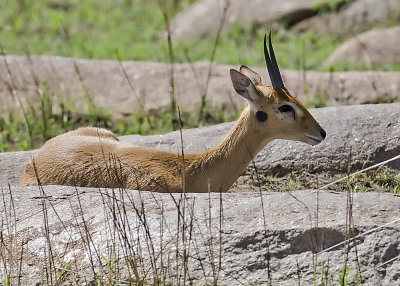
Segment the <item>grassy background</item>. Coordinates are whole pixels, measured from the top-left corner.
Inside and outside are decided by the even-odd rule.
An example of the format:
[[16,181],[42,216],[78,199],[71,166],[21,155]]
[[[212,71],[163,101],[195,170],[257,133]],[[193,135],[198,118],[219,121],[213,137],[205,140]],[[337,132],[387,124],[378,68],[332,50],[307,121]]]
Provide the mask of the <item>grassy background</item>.
[[[37,54],[100,59],[116,59],[116,49],[123,60],[168,61],[168,47],[163,33],[165,27],[159,2],[155,0],[80,0],[0,0],[0,50],[7,54]],[[170,114],[134,114],[136,125],[127,126],[123,123],[112,122],[110,114],[91,105],[88,114],[72,114],[67,106],[63,106],[61,114],[54,114],[53,109],[53,99],[48,95],[45,83],[41,88],[44,96],[40,110],[26,109],[25,118],[21,118],[19,111],[12,110],[7,114],[0,114],[0,151],[27,150],[38,147],[46,140],[58,134],[82,125],[95,125],[108,128],[120,135],[136,133],[147,134],[165,132],[173,129],[174,117]],[[274,46],[280,51],[277,55],[281,67],[293,69],[321,69],[320,65],[337,46],[348,38],[343,35],[331,35],[317,36],[311,33],[297,34],[286,30],[283,26],[274,33]],[[243,64],[254,66],[264,65],[263,55],[259,53],[265,29],[254,25],[242,28],[236,25],[221,37],[215,57],[216,62],[238,65]],[[336,189],[363,192],[375,190],[389,191],[400,195],[400,180],[398,175],[385,168],[379,173],[363,174],[352,177],[338,185]],[[213,40],[205,39],[198,39],[191,42],[173,44],[176,60],[184,62],[189,58],[193,61],[202,61],[209,60],[212,50]],[[272,189],[287,190],[315,187],[307,181],[302,181],[303,174],[296,176],[291,174],[286,181],[274,176],[267,177],[263,184]],[[213,115],[205,118],[202,124],[211,124],[234,119],[235,114],[228,114],[221,110],[208,110],[204,113]],[[170,0],[166,9],[171,17],[191,4],[195,0]],[[182,110],[182,116],[186,127],[196,127],[199,123],[198,119]],[[330,68],[334,70],[361,69],[369,67],[355,67],[342,64]],[[382,70],[400,70],[397,65],[373,67]],[[64,273],[64,269],[52,272],[50,264],[50,275]],[[0,280],[0,284],[9,285],[7,276]],[[341,285],[347,285],[343,277]],[[10,260],[2,259],[8,264]],[[318,9],[325,10],[326,6]],[[113,216],[119,218],[119,214]]]
[[[169,61],[168,44],[165,35],[164,11],[171,20],[177,14],[196,0],[80,0],[2,0],[0,4],[0,52],[7,54],[32,54],[116,60],[118,54],[121,60],[149,61],[164,62]],[[60,107],[62,114],[53,114],[54,99],[47,95],[45,84],[40,87],[44,95],[41,110],[37,110],[27,107],[23,116],[18,108],[0,116],[0,151],[27,150],[38,147],[49,138],[80,126],[93,125],[107,128],[119,135],[136,133],[145,134],[152,134],[170,131],[176,128],[176,116],[169,114],[134,114],[135,124],[128,126],[122,122],[112,122],[110,114],[93,106],[89,108],[89,114],[72,114],[67,104]],[[316,35],[310,32],[297,34],[285,28],[285,22],[273,33],[275,50],[279,50],[277,57],[281,68],[323,70],[320,65],[330,54],[337,47],[351,35]],[[266,29],[255,24],[242,27],[235,25],[220,37],[214,60],[217,62],[236,65],[264,66],[264,59],[260,49]],[[175,62],[210,61],[213,48],[214,39],[199,38],[188,42],[172,42]],[[201,118],[196,118],[196,114],[186,113],[183,109],[182,116],[185,128],[233,120],[238,114],[207,108]],[[326,13],[336,9],[341,0],[333,0],[331,5],[316,5],[315,9],[321,13]],[[354,66],[341,63],[327,69],[332,70],[364,69],[372,67]],[[400,70],[400,66],[394,64],[374,67],[379,70]],[[392,23],[399,24],[399,19]]]
[[[118,50],[122,60],[169,61],[167,43],[164,33],[165,25],[162,10],[166,10],[170,18],[190,5],[195,0],[105,0],[101,1],[91,0],[80,1],[76,0],[2,0],[0,4],[0,49],[7,54],[26,54],[28,50],[32,54],[40,54],[99,59],[116,59],[116,50]],[[310,33],[295,34],[284,28],[286,24],[282,23],[282,28],[274,33],[274,44],[279,52],[277,56],[281,67],[293,69],[320,69],[320,65],[332,51],[351,35],[317,35]],[[259,66],[264,64],[263,54],[259,53],[265,29],[256,25],[249,25],[243,28],[236,25],[221,37],[214,61],[227,64]],[[201,39],[173,44],[176,61],[186,62],[189,58],[193,61],[204,61],[209,60],[213,45],[213,39]],[[366,67],[351,67],[342,64],[331,68],[336,70],[361,69]],[[374,67],[374,69],[389,70],[400,70],[398,66],[385,66]],[[319,11],[324,14],[327,8],[323,6],[314,6]]]

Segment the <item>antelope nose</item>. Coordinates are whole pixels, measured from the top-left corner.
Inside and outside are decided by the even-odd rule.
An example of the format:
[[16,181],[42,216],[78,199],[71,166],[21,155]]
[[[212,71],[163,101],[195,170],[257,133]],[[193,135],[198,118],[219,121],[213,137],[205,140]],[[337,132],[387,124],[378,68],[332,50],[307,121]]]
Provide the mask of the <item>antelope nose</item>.
[[323,138],[324,140],[326,137],[326,132],[322,129],[320,132],[320,134]]

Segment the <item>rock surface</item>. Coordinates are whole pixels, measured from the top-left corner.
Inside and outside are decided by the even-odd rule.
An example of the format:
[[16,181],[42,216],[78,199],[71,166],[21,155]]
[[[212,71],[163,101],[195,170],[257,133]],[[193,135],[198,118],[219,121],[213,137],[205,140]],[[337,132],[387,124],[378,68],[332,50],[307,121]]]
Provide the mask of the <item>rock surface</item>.
[[[400,103],[392,104],[368,105],[324,108],[311,110],[311,112],[327,133],[327,138],[320,144],[313,147],[306,144],[291,141],[277,140],[269,144],[256,156],[254,161],[259,172],[263,174],[275,174],[284,175],[294,171],[314,173],[346,174],[349,170],[354,171],[387,160],[400,154]],[[226,123],[203,128],[183,130],[184,153],[196,152],[211,148],[220,142],[232,127],[234,123]],[[17,185],[25,165],[30,159],[34,151],[14,152],[0,154],[0,186]],[[180,140],[180,133],[177,131],[162,135],[145,136],[135,135],[125,136],[120,139],[133,145],[149,147],[177,153],[181,151]],[[389,164],[391,168],[400,170],[400,159]],[[251,172],[252,168],[250,165],[247,172]]]
[[[7,55],[6,59],[11,72],[12,81],[5,65],[0,64],[0,112],[5,113],[12,109],[19,109],[18,97],[27,110],[28,106],[39,108],[42,96],[42,84],[46,82],[46,88],[53,101],[54,112],[59,111],[59,104],[63,103],[74,112],[86,112],[88,99],[92,101],[96,107],[107,110],[116,119],[132,120],[131,116],[134,111],[143,110],[157,110],[170,109],[169,65],[160,63],[134,62],[124,62],[123,64],[132,84],[131,88],[117,61],[91,60],[41,56],[33,56],[30,63],[27,57]],[[359,104],[385,102],[392,102],[400,99],[400,72],[377,72],[373,71],[357,72],[338,72],[330,73],[324,72],[283,70],[282,74],[287,88],[305,104],[322,102],[328,105]],[[205,87],[209,63],[196,63],[192,65],[186,64],[175,64],[174,68],[177,102],[182,110],[194,110],[199,107]],[[229,75],[229,68],[239,68],[214,63],[206,100],[210,105],[241,109],[244,103],[241,97],[235,93]],[[263,82],[268,84],[265,68],[253,68],[263,77]],[[12,88],[14,84],[15,90],[11,92]],[[29,105],[26,101],[29,97]]]
[[[318,15],[315,9],[317,3],[330,2],[328,1],[321,1],[299,0],[301,1],[288,0],[283,2],[277,0],[269,1],[267,6],[264,1],[256,0],[243,1],[239,0],[229,0],[230,4],[228,9],[227,14],[223,27],[223,31],[227,30],[234,24],[241,26],[246,26],[252,23],[257,23],[269,27],[275,22],[284,21],[289,21],[289,24],[296,24],[293,28],[296,31],[312,31],[318,33],[349,33],[354,34],[362,32],[374,25],[387,25],[397,18],[400,7],[400,0],[362,0],[352,1],[337,12]],[[187,9],[176,16],[171,25],[174,40],[186,40],[198,37],[207,37],[211,38],[215,36],[221,21],[226,1],[224,0],[198,0]]]
[[[186,40],[198,37],[215,37],[220,25],[226,3],[229,2],[225,20],[223,24],[223,31],[228,30],[234,23],[244,26],[253,23],[271,24],[283,19],[291,19],[291,21],[299,21],[314,14],[313,7],[316,1],[310,0],[287,0],[283,2],[278,0],[270,0],[267,4],[263,1],[257,0],[250,0],[246,1],[238,0],[198,0],[187,9],[176,16],[171,23],[172,36],[174,40]],[[327,2],[329,1],[323,0],[317,2]]]
[[[257,284],[266,285],[270,273],[272,285],[295,285],[299,283],[307,285],[314,283],[314,268],[317,281],[337,282],[343,267],[347,265],[347,283],[357,282],[361,274],[367,285],[394,285],[399,278],[400,198],[390,194],[368,193],[351,194],[351,226],[347,222],[347,193],[334,193],[327,191],[299,191],[280,193],[267,193],[187,194],[186,196],[132,191],[118,191],[52,186],[47,186],[40,190],[36,187],[20,187],[2,188],[2,202],[0,209],[2,220],[2,263],[0,267],[1,277],[7,272],[12,282],[20,281],[24,285],[53,285],[56,275],[69,264],[61,285],[96,285],[100,279],[106,284],[111,284],[109,279],[123,283],[136,281],[135,276],[152,284],[155,276],[168,281],[173,285],[191,284],[208,285],[218,279],[218,285]],[[349,242],[344,241],[347,236],[351,238]]]
[[386,25],[398,16],[398,12],[400,9],[400,0],[357,0],[350,3],[338,12],[326,14],[306,19],[292,27],[296,31],[312,31],[318,33],[345,33],[346,35],[357,34],[364,31],[374,25]]
[[[60,186],[32,187],[16,186],[24,165],[35,151],[0,154],[1,223],[0,230],[2,235],[0,277],[8,275],[13,285],[19,281],[23,285],[54,285],[56,276],[68,267],[57,285],[96,285],[100,280],[105,284],[111,284],[110,279],[121,283],[136,282],[140,279],[150,284],[155,283],[155,277],[168,280],[172,285],[184,284],[209,285],[218,279],[218,285],[256,284],[265,285],[270,278],[272,285],[308,285],[318,281],[337,283],[345,264],[347,271],[346,279],[349,283],[356,282],[362,277],[367,285],[394,285],[400,278],[398,270],[400,266],[400,197],[386,193],[356,193],[350,194],[311,190],[284,192],[254,192],[247,188],[238,192],[203,194],[169,194]],[[347,172],[348,168],[360,168],[400,154],[400,103],[388,104],[323,108],[311,111],[327,132],[326,140],[313,148],[304,144],[278,140],[267,146],[254,160],[260,172],[288,172],[295,170],[302,172]],[[229,131],[233,122],[209,127],[183,131],[185,152],[199,151],[213,146]],[[175,152],[180,151],[178,131],[166,135],[144,136],[135,135],[120,137],[123,142]],[[400,159],[390,166],[400,170]]]
[[372,67],[377,66],[382,66],[386,64],[396,65],[400,65],[400,26],[399,26],[387,29],[374,29],[364,33],[360,34],[344,43],[335,50],[329,57],[325,63],[325,65],[333,64],[339,62],[346,62],[352,65],[364,65]]

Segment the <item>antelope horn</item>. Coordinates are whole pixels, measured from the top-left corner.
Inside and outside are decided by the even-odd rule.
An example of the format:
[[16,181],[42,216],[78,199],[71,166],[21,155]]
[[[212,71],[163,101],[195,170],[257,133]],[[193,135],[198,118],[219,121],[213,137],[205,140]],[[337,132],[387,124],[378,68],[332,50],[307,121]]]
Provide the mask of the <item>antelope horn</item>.
[[275,91],[279,91],[284,88],[284,86],[279,69],[275,56],[271,40],[271,32],[270,30],[269,37],[269,54],[266,44],[266,35],[265,33],[264,42],[264,53],[267,67],[268,73],[270,77],[273,88]]

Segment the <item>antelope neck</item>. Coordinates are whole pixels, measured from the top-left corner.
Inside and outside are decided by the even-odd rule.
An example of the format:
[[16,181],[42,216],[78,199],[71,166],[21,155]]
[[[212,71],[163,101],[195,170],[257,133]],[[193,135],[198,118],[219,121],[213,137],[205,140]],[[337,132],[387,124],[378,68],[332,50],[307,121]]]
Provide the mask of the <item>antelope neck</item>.
[[[221,143],[211,149],[199,154],[202,158],[202,162],[196,165],[195,169],[202,172],[203,179],[212,178],[211,185],[216,189],[220,188],[224,189],[224,187],[229,188],[234,182],[243,172],[256,154],[271,140],[269,134],[259,132],[256,128],[257,124],[254,113],[248,105],[242,113],[240,117],[235,125]],[[188,169],[189,173],[192,171]]]

